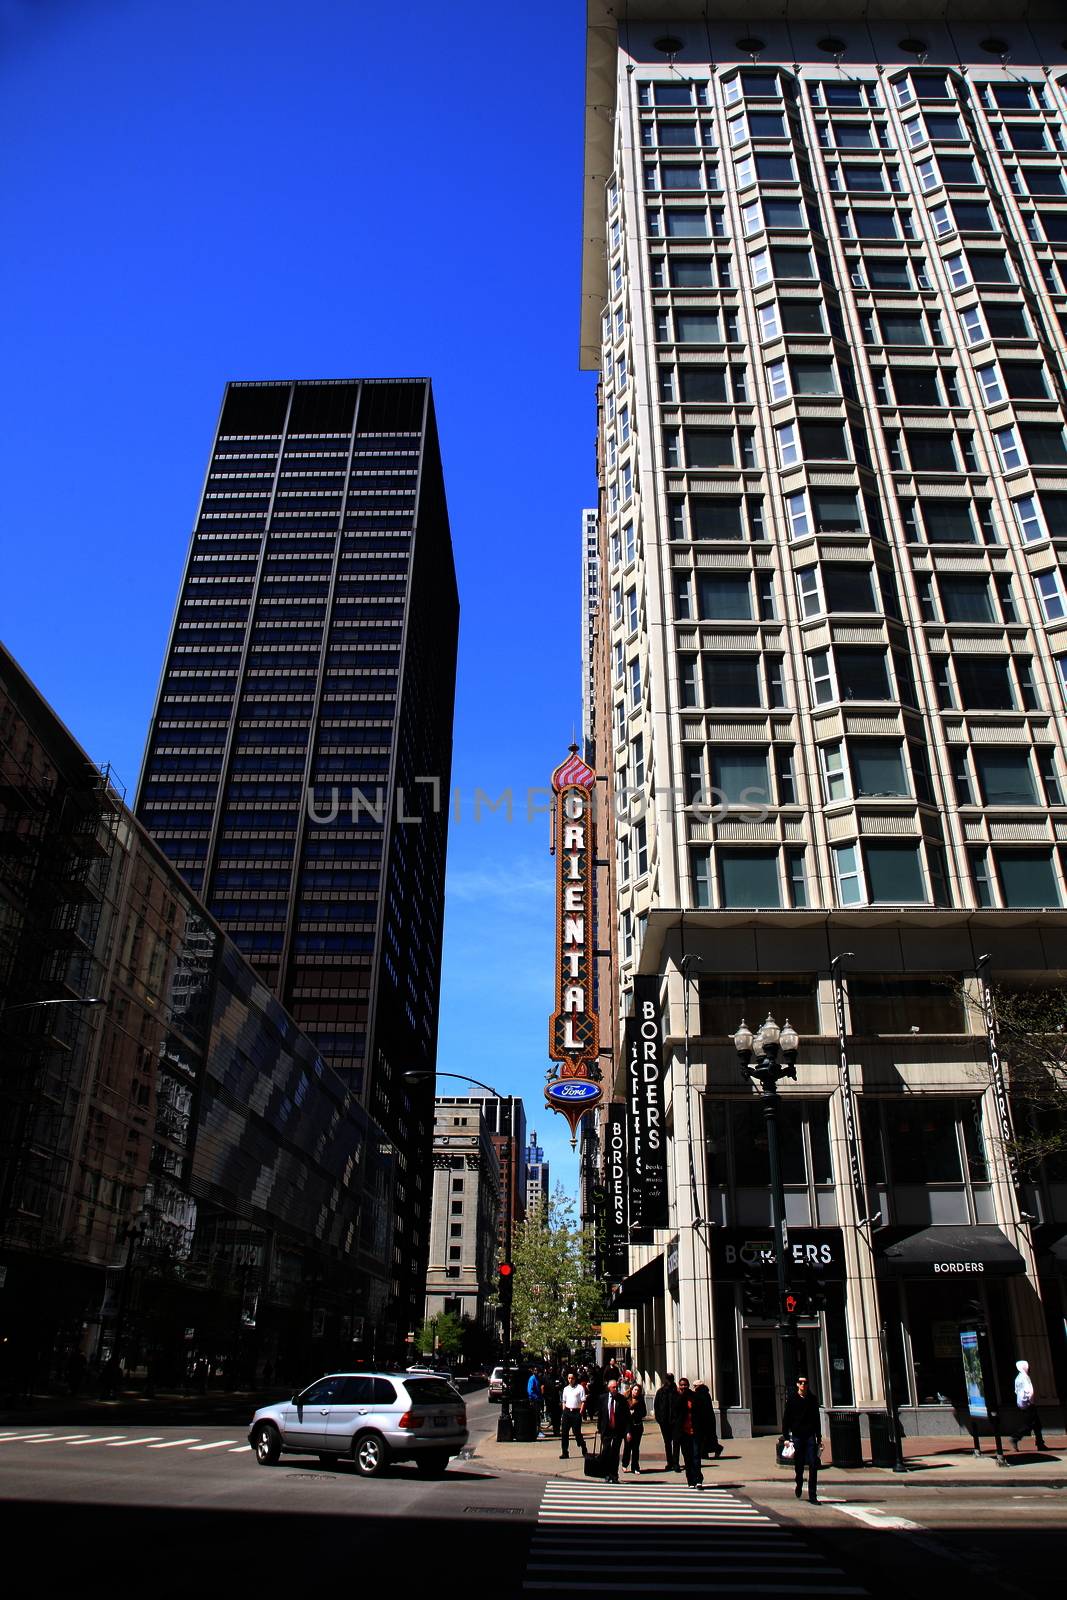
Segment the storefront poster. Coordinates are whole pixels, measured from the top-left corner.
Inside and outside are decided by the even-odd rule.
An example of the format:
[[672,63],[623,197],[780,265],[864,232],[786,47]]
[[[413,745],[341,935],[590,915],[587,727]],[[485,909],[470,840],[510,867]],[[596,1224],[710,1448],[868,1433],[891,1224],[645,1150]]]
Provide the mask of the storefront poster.
[[959,1334],[967,1398],[968,1411],[972,1418],[988,1419],[989,1411],[985,1396],[978,1334],[975,1330],[961,1329]]

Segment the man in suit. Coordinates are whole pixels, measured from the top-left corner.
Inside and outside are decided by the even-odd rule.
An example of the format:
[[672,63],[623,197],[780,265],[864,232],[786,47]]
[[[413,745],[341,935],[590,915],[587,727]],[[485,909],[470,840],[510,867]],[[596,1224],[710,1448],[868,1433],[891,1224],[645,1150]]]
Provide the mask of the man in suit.
[[601,1397],[598,1410],[598,1428],[605,1465],[604,1482],[617,1484],[619,1480],[619,1460],[621,1448],[630,1424],[631,1413],[627,1402],[618,1392],[618,1385],[616,1379],[610,1379],[605,1394]]

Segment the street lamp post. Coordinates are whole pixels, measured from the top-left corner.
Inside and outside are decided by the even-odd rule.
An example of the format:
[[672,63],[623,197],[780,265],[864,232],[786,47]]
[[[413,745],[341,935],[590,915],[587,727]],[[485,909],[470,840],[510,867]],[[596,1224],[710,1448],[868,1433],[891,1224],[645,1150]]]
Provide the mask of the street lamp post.
[[776,1328],[781,1340],[783,1374],[786,1398],[793,1392],[796,1373],[796,1357],[793,1326],[785,1310],[785,1298],[789,1288],[787,1265],[788,1237],[778,1135],[778,1081],[783,1078],[796,1079],[795,1061],[800,1039],[788,1020],[781,1029],[769,1014],[755,1038],[743,1020],[733,1040],[742,1068],[742,1074],[758,1085],[762,1100],[767,1137],[777,1295]]
[[[509,1377],[511,1338],[511,1307],[510,1300],[504,1305],[502,1321],[504,1389],[498,1439],[507,1441],[512,1438],[509,1398]],[[507,1098],[492,1086],[471,1076],[449,1073],[435,1073],[421,1069],[411,1069],[401,1074],[405,1080],[412,1083],[424,1082],[433,1077],[453,1079],[466,1082],[482,1088],[501,1102]],[[511,1261],[513,1218],[511,1171],[505,1176],[504,1235],[504,1261]],[[512,1171],[517,1158],[513,1115],[509,1137],[512,1145]]]

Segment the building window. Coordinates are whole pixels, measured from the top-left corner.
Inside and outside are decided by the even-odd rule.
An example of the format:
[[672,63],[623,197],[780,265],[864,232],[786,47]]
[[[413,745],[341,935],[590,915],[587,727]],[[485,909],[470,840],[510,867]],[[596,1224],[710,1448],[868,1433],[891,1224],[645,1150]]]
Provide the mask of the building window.
[[955,978],[950,975],[932,977],[850,974],[846,980],[851,1030],[856,1035],[907,1034],[917,1030],[923,1033],[952,1034],[968,1032],[965,1004]]
[[718,861],[721,901],[723,908],[773,908],[781,905],[777,850],[734,850],[719,848]]

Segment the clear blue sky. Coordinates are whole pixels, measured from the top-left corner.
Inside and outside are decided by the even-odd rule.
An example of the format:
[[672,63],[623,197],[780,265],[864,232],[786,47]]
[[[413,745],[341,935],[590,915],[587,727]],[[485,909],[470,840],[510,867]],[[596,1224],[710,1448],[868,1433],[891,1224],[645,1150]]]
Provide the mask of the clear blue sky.
[[[574,1166],[563,1121],[542,1107],[547,1021],[552,1002],[552,882],[545,818],[526,824],[524,797],[564,755],[579,708],[580,508],[595,501],[593,379],[577,372],[584,27],[583,0],[545,0],[534,8],[466,3],[381,7],[331,0],[0,0],[0,278],[7,350],[0,404],[3,639],[95,760],[113,763],[131,798],[222,388],[227,379],[429,375],[434,383],[463,613],[453,775],[466,804],[451,832],[440,1065],[522,1094],[558,1176],[573,1188]],[[510,826],[498,812],[473,825],[469,802],[477,785],[494,795],[510,785],[520,803]]]

